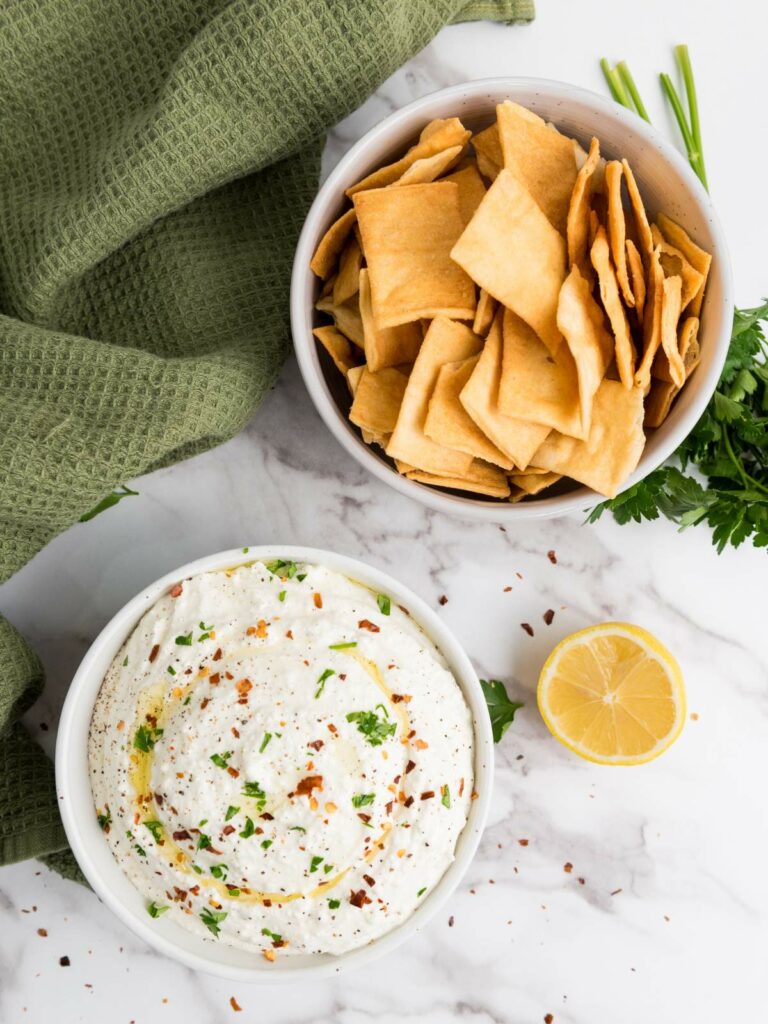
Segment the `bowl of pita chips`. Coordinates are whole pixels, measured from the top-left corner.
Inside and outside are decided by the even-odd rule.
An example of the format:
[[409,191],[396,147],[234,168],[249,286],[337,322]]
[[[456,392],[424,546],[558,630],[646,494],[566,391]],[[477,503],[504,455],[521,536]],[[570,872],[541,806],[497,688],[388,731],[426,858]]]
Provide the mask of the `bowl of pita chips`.
[[292,331],[301,372],[318,411],[339,442],[377,477],[432,508],[486,520],[560,515],[617,495],[659,466],[691,431],[714,392],[729,344],[733,305],[729,259],[723,233],[708,195],[680,153],[635,115],[601,96],[561,83],[508,77],[454,86],[416,101],[377,125],[343,158],[317,194],[296,249],[291,298]]

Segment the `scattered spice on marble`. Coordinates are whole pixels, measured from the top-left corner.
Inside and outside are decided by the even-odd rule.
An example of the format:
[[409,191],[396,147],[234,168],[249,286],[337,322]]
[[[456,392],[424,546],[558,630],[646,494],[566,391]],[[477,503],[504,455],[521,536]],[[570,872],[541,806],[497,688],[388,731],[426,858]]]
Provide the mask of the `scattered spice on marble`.
[[522,839],[518,839],[518,841],[519,845],[525,847],[529,845],[529,839],[525,838],[520,838]]
[[37,934],[42,937],[47,937],[48,933],[46,929],[44,928],[38,928],[37,930]]
[[242,1008],[239,1004],[234,996],[231,996],[229,1001],[231,1007],[234,1012],[242,1012]]
[[554,549],[550,549],[547,553],[547,557],[552,564],[557,564],[557,557],[556,553]]
[[699,714],[696,712],[691,712],[690,716],[691,720],[696,721],[700,720],[699,719]]
[[438,603],[442,606],[446,605],[447,604],[449,599],[448,599],[447,595],[443,594],[438,598]]
[[522,629],[530,636],[533,637],[534,635],[534,631],[531,625],[526,622],[520,624]]
[[563,865],[563,869],[565,873],[571,873],[573,869],[573,866],[571,862],[567,862]]
[[543,620],[546,625],[551,625],[553,621],[555,615],[555,611],[550,608],[544,612],[543,616]]
[[610,896],[614,896],[622,892],[623,890],[622,888],[618,888],[610,892]]
[[448,924],[449,928],[454,926],[455,919],[453,915],[451,915],[448,920]]
[[554,1018],[553,1014],[549,1013],[547,1013],[546,1015],[545,1013],[543,1020],[544,1020],[544,1024],[553,1024]]
[[70,958],[65,955],[59,958],[59,965],[63,967],[70,967]]

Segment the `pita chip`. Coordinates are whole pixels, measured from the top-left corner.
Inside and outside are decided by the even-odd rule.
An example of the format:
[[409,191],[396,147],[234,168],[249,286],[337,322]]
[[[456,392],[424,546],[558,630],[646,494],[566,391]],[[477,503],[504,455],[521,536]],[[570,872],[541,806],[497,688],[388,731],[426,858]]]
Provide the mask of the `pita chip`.
[[647,391],[650,384],[651,369],[661,342],[661,321],[664,275],[659,259],[659,253],[655,248],[651,255],[648,272],[647,293],[643,321],[643,354],[635,375],[635,386],[640,387],[643,392]]
[[339,305],[334,304],[332,296],[325,296],[316,302],[316,309],[329,315],[333,318],[336,327],[359,348],[364,348],[364,337],[363,326],[360,311],[358,296],[354,295],[351,299]]
[[446,176],[443,180],[455,182],[459,189],[459,205],[462,218],[465,225],[469,223],[486,192],[486,187],[478,170],[476,160],[471,160],[465,166],[461,166],[452,173]]
[[688,311],[690,315],[699,317],[703,300],[705,286],[712,260],[712,256],[693,242],[683,228],[664,214],[658,214],[657,223],[666,240],[683,254],[690,265],[702,275],[702,281],[698,294],[692,299]]
[[646,287],[642,257],[633,240],[628,238],[626,242],[627,260],[628,271],[638,319],[642,322],[646,293]]
[[314,328],[313,333],[333,361],[337,369],[345,376],[357,363],[357,353],[353,353],[352,347],[348,339],[334,326],[329,325]]
[[426,473],[416,469],[411,470],[405,474],[409,479],[434,486],[473,492],[496,498],[507,498],[510,494],[510,487],[504,472],[497,467],[475,458],[466,473],[460,477],[449,477]]
[[490,181],[494,181],[503,166],[503,157],[497,124],[495,123],[473,136],[472,141],[476,156],[479,171]]
[[589,154],[578,172],[570,200],[567,218],[567,240],[569,265],[580,265],[586,261],[589,235],[590,207],[594,174],[600,158],[599,141],[593,137],[590,144]]
[[388,328],[379,328],[376,324],[372,310],[368,270],[364,268],[359,275],[359,304],[363,330],[365,355],[368,368],[374,372],[385,368],[414,362],[422,343],[423,333],[420,321],[415,321]]
[[355,209],[352,208],[339,217],[328,229],[318,245],[310,264],[311,271],[324,280],[330,277],[336,266],[338,259],[356,219]]
[[359,276],[362,263],[362,253],[355,237],[352,235],[347,242],[340,256],[338,272],[334,282],[333,293],[333,303],[338,306],[350,299],[359,291]]
[[497,300],[492,297],[485,289],[481,288],[479,294],[473,325],[473,331],[483,337],[487,335],[493,321],[498,304]]
[[653,223],[651,230],[654,245],[660,249],[660,261],[666,277],[680,276],[682,284],[681,304],[684,311],[701,290],[703,276],[688,261],[682,252],[666,240],[657,225]]
[[376,435],[391,434],[395,427],[408,379],[407,375],[399,369],[392,367],[373,373],[365,366],[356,387],[354,398],[349,415],[350,420],[358,426]]
[[597,274],[602,305],[608,317],[615,339],[615,358],[621,381],[628,388],[633,386],[636,354],[631,337],[629,323],[619,292],[617,277],[611,260],[608,239],[602,224],[598,229],[590,252],[591,262]]
[[629,283],[625,245],[626,239],[626,225],[621,190],[623,168],[620,162],[616,160],[607,162],[605,170],[605,181],[607,193],[607,222],[611,253],[613,259],[620,288],[626,305],[630,307],[634,307],[634,297]]

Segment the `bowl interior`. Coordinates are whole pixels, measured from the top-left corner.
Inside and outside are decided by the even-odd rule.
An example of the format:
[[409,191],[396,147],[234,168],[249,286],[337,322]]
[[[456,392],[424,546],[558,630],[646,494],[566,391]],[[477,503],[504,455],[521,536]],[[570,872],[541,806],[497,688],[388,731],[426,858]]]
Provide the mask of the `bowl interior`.
[[500,513],[551,515],[588,507],[603,499],[589,488],[564,480],[545,495],[514,505],[502,501],[469,497],[461,492],[438,491],[401,477],[382,450],[365,445],[358,429],[347,420],[351,400],[344,380],[310,332],[323,318],[313,309],[321,286],[309,269],[309,261],[319,239],[344,208],[344,189],[374,169],[401,156],[431,118],[457,116],[474,132],[494,121],[496,105],[507,97],[529,108],[588,148],[592,135],[598,136],[603,157],[629,159],[651,220],[661,211],[680,223],[701,247],[715,254],[707,286],[700,327],[701,363],[660,429],[650,432],[639,466],[623,487],[631,486],[667,458],[696,423],[714,389],[727,351],[732,311],[730,265],[722,232],[708,196],[681,155],[638,117],[598,95],[560,83],[521,79],[498,79],[452,87],[419,100],[375,127],[345,156],[322,188],[309,215],[297,252],[292,301],[294,338],[303,374],[324,419],[342,443],[377,475],[422,501],[457,512],[484,507],[497,517]]
[[[407,589],[383,573],[357,561],[330,552],[287,546],[251,547],[246,556],[241,549],[220,553],[183,567],[157,581],[126,605],[106,626],[90,648],[73,679],[62,713],[56,749],[56,782],[65,829],[76,858],[94,890],[134,933],[162,952],[194,968],[237,980],[272,982],[289,978],[330,975],[380,956],[421,928],[455,888],[474,854],[481,835],[490,798],[492,775],[493,748],[486,706],[476,674],[464,651],[431,609]],[[128,635],[142,616],[173,583],[196,574],[241,564],[247,560],[278,558],[321,564],[392,596],[395,601],[407,608],[440,650],[454,673],[471,711],[475,737],[475,779],[479,798],[472,803],[468,821],[459,839],[453,862],[432,892],[406,922],[369,945],[342,955],[296,955],[268,964],[258,952],[250,952],[203,939],[165,918],[149,919],[143,897],[122,872],[96,820],[88,767],[88,734],[93,706],[106,671]]]

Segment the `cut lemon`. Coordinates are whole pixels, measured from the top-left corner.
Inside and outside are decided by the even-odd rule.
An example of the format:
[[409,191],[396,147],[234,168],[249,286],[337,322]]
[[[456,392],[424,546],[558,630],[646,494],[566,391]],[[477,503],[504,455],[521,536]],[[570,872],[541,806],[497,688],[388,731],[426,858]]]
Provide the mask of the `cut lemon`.
[[605,623],[573,634],[559,643],[546,661],[539,679],[537,697],[539,709],[548,728],[561,743],[580,756],[600,764],[632,765],[648,762],[663,753],[679,735],[685,719],[685,689],[680,668],[670,652],[652,635],[640,627],[623,623]]

